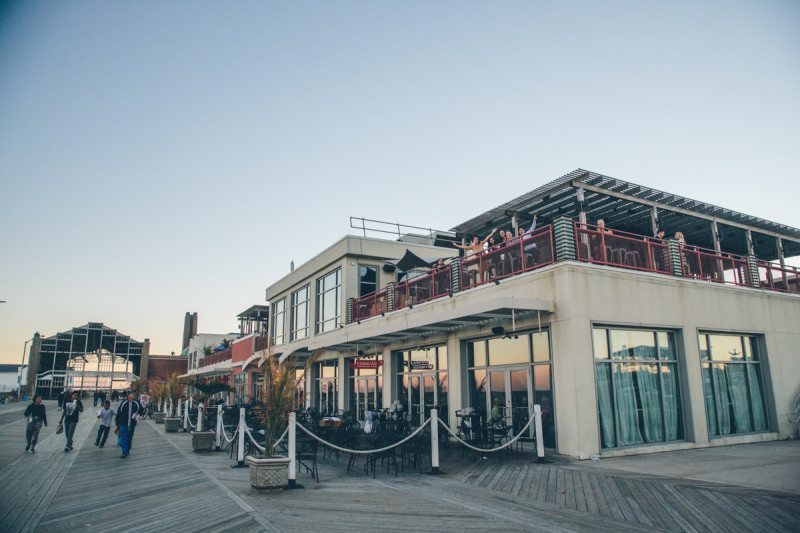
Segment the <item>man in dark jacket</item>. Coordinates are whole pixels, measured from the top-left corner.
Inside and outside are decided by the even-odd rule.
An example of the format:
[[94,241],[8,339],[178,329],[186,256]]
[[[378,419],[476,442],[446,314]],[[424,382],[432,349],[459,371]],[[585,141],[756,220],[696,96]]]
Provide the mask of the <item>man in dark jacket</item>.
[[129,455],[131,447],[137,419],[143,411],[141,403],[136,400],[133,392],[129,392],[127,399],[121,402],[118,407],[115,422],[119,433],[122,452],[121,458],[125,458]]
[[45,406],[42,402],[42,395],[36,395],[31,403],[26,409],[23,416],[31,418],[26,427],[26,438],[27,444],[25,449],[35,453],[35,446],[37,442],[39,433],[42,425],[47,426],[47,422]]

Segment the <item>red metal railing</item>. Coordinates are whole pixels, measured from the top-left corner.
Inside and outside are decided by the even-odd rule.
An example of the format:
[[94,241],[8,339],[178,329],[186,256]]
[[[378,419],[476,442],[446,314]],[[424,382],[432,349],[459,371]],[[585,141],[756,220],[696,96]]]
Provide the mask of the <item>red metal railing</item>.
[[669,252],[667,244],[662,240],[616,230],[601,229],[589,224],[582,224],[575,222],[574,226],[576,249],[576,258],[580,261],[638,270],[667,274],[671,273]]
[[518,237],[494,246],[481,253],[472,255],[462,260],[461,267],[461,289],[466,290],[490,282],[496,281],[544,266],[554,262],[552,225],[548,225],[522,237]]
[[388,312],[388,295],[386,289],[382,289],[356,299],[352,302],[351,315],[353,321],[360,321],[384,313]]
[[451,265],[448,263],[439,268],[434,269],[429,272],[406,281],[395,286],[393,296],[395,308],[407,307],[434,299],[449,295],[451,291],[452,272]]
[[198,361],[198,367],[203,367],[211,365],[228,360],[232,359],[232,348],[228,348],[218,352],[216,352],[211,355],[204,357]]
[[800,269],[790,266],[782,267],[778,264],[765,261],[756,260],[759,274],[759,283],[762,288],[800,294]]
[[704,249],[699,247],[682,244],[680,248],[681,263],[684,276],[707,280],[716,282],[740,285],[752,285],[747,258],[733,254]]

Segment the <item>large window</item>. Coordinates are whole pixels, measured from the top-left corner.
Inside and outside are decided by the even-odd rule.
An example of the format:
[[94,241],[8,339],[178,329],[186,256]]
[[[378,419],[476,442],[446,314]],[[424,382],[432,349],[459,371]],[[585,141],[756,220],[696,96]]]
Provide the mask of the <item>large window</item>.
[[382,374],[382,365],[375,368],[353,368],[355,361],[361,359],[375,360],[382,362],[382,355],[371,355],[373,356],[360,357],[346,360],[349,368],[350,392],[348,408],[351,414],[361,421],[366,420],[366,411],[379,411],[382,407],[382,391],[383,387]]
[[422,423],[430,414],[430,409],[436,407],[440,418],[448,421],[448,390],[447,353],[446,346],[440,346],[423,348],[395,353],[395,375],[397,380],[396,397],[408,419],[414,424]]
[[341,292],[341,268],[336,270],[316,280],[316,333],[322,333],[334,330],[339,325]]
[[[549,330],[538,332],[517,334],[506,337],[477,340],[465,343],[471,406],[484,421],[501,419],[510,426],[515,436],[527,424],[533,404],[540,404],[542,411],[542,418],[545,447],[555,447],[555,427]],[[533,435],[534,430],[531,424],[528,434]]]
[[757,345],[757,338],[753,336],[707,333],[700,333],[699,338],[708,429],[710,436],[723,436],[731,434],[764,431],[768,430],[761,376],[761,365]]
[[594,340],[595,372],[602,448],[607,448],[683,440],[684,434],[676,353],[673,333],[665,331],[595,328],[593,332]]
[[324,416],[338,414],[338,359],[333,359],[317,363],[315,370],[315,380],[314,378],[316,407],[319,414]]
[[273,343],[275,345],[283,344],[285,340],[285,306],[286,300],[284,298],[272,304],[272,328],[271,328]]
[[375,292],[377,290],[378,282],[378,270],[376,266],[363,265],[359,265],[359,297]]
[[305,286],[291,294],[291,323],[290,340],[302,339],[308,337],[308,314],[309,286]]

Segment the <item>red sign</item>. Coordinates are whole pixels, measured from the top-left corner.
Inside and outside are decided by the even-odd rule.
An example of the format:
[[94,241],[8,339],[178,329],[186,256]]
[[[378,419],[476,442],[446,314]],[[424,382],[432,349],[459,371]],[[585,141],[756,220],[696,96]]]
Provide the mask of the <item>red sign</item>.
[[376,369],[383,365],[383,360],[361,359],[356,359],[351,363],[351,367],[355,369]]

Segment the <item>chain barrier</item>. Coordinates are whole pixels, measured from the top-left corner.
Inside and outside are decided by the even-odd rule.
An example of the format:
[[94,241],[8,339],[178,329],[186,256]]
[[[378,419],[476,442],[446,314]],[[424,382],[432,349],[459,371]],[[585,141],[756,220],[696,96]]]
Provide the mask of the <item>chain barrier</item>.
[[322,444],[340,452],[354,454],[367,455],[384,452],[406,443],[417,435],[431,422],[431,418],[428,418],[421,426],[408,436],[398,442],[382,448],[370,450],[355,450],[343,448],[326,441],[309,430],[305,428],[302,424],[297,424],[298,427],[307,434],[318,441]]
[[513,445],[517,440],[523,436],[530,426],[535,417],[529,417],[529,420],[519,433],[510,440],[501,446],[489,449],[476,447],[471,445],[457,436],[457,434],[448,426],[446,422],[439,418],[438,419],[439,422],[454,439],[466,447],[475,451],[482,453],[492,453],[500,451]]

